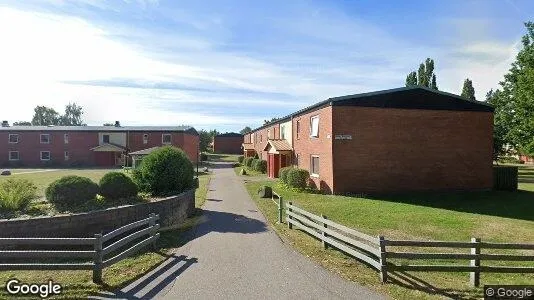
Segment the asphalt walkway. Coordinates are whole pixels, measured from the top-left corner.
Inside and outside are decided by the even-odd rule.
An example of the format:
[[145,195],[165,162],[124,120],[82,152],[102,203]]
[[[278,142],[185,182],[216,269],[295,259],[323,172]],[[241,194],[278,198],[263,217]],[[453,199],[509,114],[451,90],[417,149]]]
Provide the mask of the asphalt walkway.
[[214,168],[205,206],[202,223],[196,227],[191,241],[179,249],[159,267],[110,297],[116,299],[307,299],[385,299],[385,297],[357,284],[345,280],[317,265],[282,242],[277,235],[268,227],[265,219],[249,196],[241,180],[227,164],[221,163]]

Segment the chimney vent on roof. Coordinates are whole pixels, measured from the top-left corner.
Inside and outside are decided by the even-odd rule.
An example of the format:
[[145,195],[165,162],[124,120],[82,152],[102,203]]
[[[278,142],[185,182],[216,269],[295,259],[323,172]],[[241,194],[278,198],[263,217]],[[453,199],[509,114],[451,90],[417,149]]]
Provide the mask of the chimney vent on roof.
[[121,127],[120,124],[120,122],[119,121],[115,121],[115,127]]
[[5,127],[9,127],[9,125],[8,121],[4,120],[3,122],[2,120],[2,125],[0,126]]

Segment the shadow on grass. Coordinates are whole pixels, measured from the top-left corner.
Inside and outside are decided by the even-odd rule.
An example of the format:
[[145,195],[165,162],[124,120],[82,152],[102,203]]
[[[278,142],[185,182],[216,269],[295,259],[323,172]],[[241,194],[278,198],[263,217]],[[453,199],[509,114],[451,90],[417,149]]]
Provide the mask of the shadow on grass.
[[501,217],[525,220],[534,221],[534,192],[521,190],[511,192],[505,191],[469,192],[427,193],[419,193],[392,195],[382,195],[370,196],[366,198],[377,200],[401,203],[444,209],[461,212]]
[[475,289],[468,289],[464,290],[458,289],[445,289],[437,287],[426,281],[412,274],[405,272],[389,272],[388,274],[389,276],[388,281],[393,284],[412,290],[417,290],[428,294],[433,295],[444,297],[448,299],[480,299],[483,295]]

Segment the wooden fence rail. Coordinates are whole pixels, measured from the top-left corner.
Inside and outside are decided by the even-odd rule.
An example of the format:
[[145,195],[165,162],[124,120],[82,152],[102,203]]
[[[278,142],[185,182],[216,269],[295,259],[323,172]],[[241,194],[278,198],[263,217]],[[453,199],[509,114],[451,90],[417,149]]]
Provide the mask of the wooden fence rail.
[[[26,247],[45,246],[59,247],[63,249],[86,247],[93,247],[89,250],[0,250],[0,270],[93,270],[93,282],[102,283],[102,270],[107,267],[123,259],[148,245],[154,246],[159,236],[158,230],[160,226],[156,223],[159,218],[157,214],[150,214],[148,218],[123,226],[104,235],[96,234],[91,238],[0,238],[0,246],[22,246]],[[62,260],[71,259],[77,260],[79,262],[59,263],[38,263],[38,259],[58,259]],[[31,263],[24,263],[12,262],[14,258],[20,260],[31,260]],[[135,241],[139,242],[118,253],[122,249]],[[110,258],[105,260],[106,255],[115,254]],[[93,260],[88,262],[88,258]]]
[[[530,255],[524,254],[505,254],[481,253],[487,249],[528,250],[534,250],[534,244],[510,243],[497,243],[483,242],[478,238],[472,238],[470,242],[395,240],[389,240],[383,236],[373,237],[329,220],[323,215],[319,216],[306,211],[289,202],[285,205],[286,219],[289,229],[295,227],[319,239],[325,248],[332,247],[342,251],[355,258],[366,263],[380,272],[382,282],[388,282],[388,272],[393,271],[461,272],[470,272],[470,281],[473,286],[480,286],[480,273],[534,273],[534,266],[498,266],[480,265],[484,261],[502,261],[530,262],[534,261],[534,252]],[[430,264],[398,264],[397,259],[410,260],[442,260],[469,261],[469,265],[451,264],[447,265],[435,264],[435,261]],[[451,249],[469,250],[469,253],[445,252],[441,253],[425,252],[412,252],[394,251],[390,249],[399,247],[408,247],[412,249],[444,248]]]

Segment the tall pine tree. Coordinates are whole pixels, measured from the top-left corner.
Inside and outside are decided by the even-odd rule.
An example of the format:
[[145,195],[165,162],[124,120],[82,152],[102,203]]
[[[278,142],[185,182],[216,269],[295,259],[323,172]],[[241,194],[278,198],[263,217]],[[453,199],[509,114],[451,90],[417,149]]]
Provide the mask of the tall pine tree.
[[476,100],[475,96],[475,92],[472,81],[468,78],[464,80],[463,88],[462,89],[461,96],[468,99],[473,101]]
[[422,63],[421,63],[417,72],[413,71],[408,74],[406,78],[406,87],[415,86],[421,86],[433,89],[438,91],[436,76],[434,72],[434,59],[428,58]]

